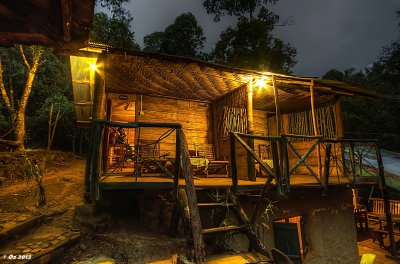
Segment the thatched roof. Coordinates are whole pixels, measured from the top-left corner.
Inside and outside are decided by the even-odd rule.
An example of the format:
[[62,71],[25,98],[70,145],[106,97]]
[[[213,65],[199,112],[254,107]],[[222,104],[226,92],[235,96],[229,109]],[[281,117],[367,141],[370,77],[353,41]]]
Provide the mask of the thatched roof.
[[0,46],[11,46],[15,44],[36,45],[43,45],[61,48],[76,49],[86,44],[88,40],[90,30],[93,22],[94,6],[94,0],[29,0],[15,1],[0,1]]
[[[279,74],[234,68],[226,66],[183,57],[137,51],[128,51],[109,49],[104,56],[105,63],[106,91],[117,93],[131,93],[211,102],[248,83],[251,78],[256,79],[275,76],[277,86],[279,90],[279,100],[282,113],[306,109],[310,107],[310,84],[314,81],[315,100],[317,104],[324,104],[340,96],[350,96],[357,95],[372,98],[383,97],[373,92],[339,82],[312,78],[305,78]],[[255,86],[254,91],[254,108],[271,111],[275,110],[274,98],[272,89],[266,89],[260,90]]]

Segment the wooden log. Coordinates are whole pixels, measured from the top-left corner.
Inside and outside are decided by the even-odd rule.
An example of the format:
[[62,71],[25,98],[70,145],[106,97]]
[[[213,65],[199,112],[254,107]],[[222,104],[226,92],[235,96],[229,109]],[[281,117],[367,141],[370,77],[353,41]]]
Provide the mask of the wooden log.
[[344,129],[342,112],[342,108],[341,104],[340,97],[338,97],[335,103],[335,108],[334,106],[335,114],[336,133],[336,137],[339,138],[343,138],[344,136]]
[[332,145],[328,143],[326,147],[325,164],[324,169],[324,173],[323,184],[325,191],[327,190],[329,183],[330,165],[330,161],[331,149]]
[[[311,80],[310,87],[311,108],[312,115],[312,119],[313,125],[314,135],[317,136],[319,135],[319,131],[318,130],[316,116],[315,109],[315,105],[314,86],[314,80]],[[319,143],[317,147],[318,165],[318,177],[321,178],[322,172],[321,158],[320,151],[320,145]]]
[[190,158],[188,151],[188,148],[185,136],[183,131],[179,130],[178,132],[182,157],[182,168],[185,179],[185,183],[188,200],[188,204],[190,213],[191,224],[191,228],[193,239],[195,259],[195,263],[201,263],[205,262],[204,240],[203,239],[202,230],[199,211],[197,205],[197,200],[196,191],[194,187],[193,173],[192,172]]
[[277,136],[278,136],[282,133],[281,122],[281,117],[279,99],[279,94],[278,89],[276,83],[276,77],[274,76],[272,76],[272,81],[274,94],[275,110],[276,121],[277,127],[276,125]]
[[386,182],[383,164],[382,158],[379,146],[377,143],[375,146],[378,165],[379,174],[381,181],[381,188],[382,196],[384,203],[384,207],[386,216],[386,220],[388,228],[390,245],[390,252],[392,256],[396,257],[398,256],[397,252],[395,239],[394,236],[393,223],[390,208],[390,204],[387,190],[386,186]]
[[237,202],[236,206],[233,207],[233,211],[240,225],[242,225],[246,226],[245,232],[248,238],[250,243],[250,247],[254,249],[255,251],[264,255],[268,257],[269,258],[270,257],[267,250],[258,237],[256,232],[250,223],[247,216],[243,210]]
[[19,141],[10,140],[6,140],[0,139],[0,143],[3,144],[9,145],[9,146],[13,147],[17,147],[23,143]]
[[231,178],[232,176],[232,185],[233,193],[236,194],[237,194],[238,188],[238,177],[237,173],[236,154],[235,140],[236,141],[234,134],[232,133],[234,132],[230,132],[230,141],[231,159],[231,169],[232,173]]

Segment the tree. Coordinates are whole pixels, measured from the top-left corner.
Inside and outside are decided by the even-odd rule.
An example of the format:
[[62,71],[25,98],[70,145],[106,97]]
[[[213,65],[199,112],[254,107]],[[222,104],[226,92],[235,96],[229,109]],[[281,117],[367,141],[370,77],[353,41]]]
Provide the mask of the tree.
[[247,18],[244,16],[240,17],[238,23],[235,27],[229,27],[221,33],[220,38],[211,54],[214,61],[237,67],[265,70],[285,73],[289,73],[291,69],[295,64],[296,49],[281,40],[274,37],[272,33],[274,26],[278,21],[279,17],[273,13],[262,7],[257,18]]
[[3,68],[2,59],[4,56],[4,50],[0,57],[0,91],[6,107],[10,115],[14,132],[15,145],[17,150],[24,150],[25,128],[25,117],[28,100],[32,90],[34,80],[40,64],[44,62],[41,60],[43,49],[37,46],[31,46],[24,49],[21,44],[17,48],[21,56],[21,58],[26,68],[26,80],[20,97],[17,104],[14,97],[14,88],[11,80],[8,89],[6,89],[6,85],[3,78]]
[[135,42],[134,37],[134,32],[130,28],[130,24],[133,19],[128,13],[122,16],[116,15],[109,17],[104,13],[96,13],[94,17],[93,29],[90,34],[90,41],[92,42],[106,44],[116,48],[129,49],[134,49],[138,50],[140,49],[139,45]]
[[198,23],[195,17],[192,13],[188,12],[180,15],[175,19],[174,23],[170,25],[162,32],[155,32],[144,37],[144,50],[148,51],[164,53],[189,57],[198,57],[201,55],[201,51],[204,46],[205,39],[202,27]]
[[257,7],[269,4],[274,4],[279,0],[239,0],[235,1],[219,0],[204,0],[203,5],[209,14],[215,14],[214,21],[219,22],[221,18],[226,14],[232,16],[237,16],[242,19],[247,13],[249,16],[249,20],[253,20],[253,15]]

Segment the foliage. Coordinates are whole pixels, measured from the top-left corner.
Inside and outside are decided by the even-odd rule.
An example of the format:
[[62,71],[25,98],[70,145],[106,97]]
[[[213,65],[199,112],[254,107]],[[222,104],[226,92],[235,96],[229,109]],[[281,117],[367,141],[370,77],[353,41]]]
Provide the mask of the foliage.
[[[55,144],[58,148],[62,147],[65,149],[69,146],[72,139],[70,135],[76,134],[77,129],[75,126],[75,114],[73,109],[71,81],[70,76],[69,63],[66,58],[56,56],[52,49],[42,48],[42,52],[40,66],[36,74],[26,112],[26,132],[27,144],[32,147],[42,147],[46,146],[47,129],[48,125],[49,107],[52,98],[55,98],[56,104],[55,111],[60,108],[63,115],[55,136]],[[26,78],[27,70],[22,59],[17,49],[13,48],[1,48],[0,52],[3,68],[3,79],[7,89],[7,93],[11,95],[11,86],[13,92],[12,101],[17,104],[23,92]],[[0,136],[5,136],[9,137],[12,133],[6,133],[10,130],[12,121],[8,112],[4,104],[4,100],[0,100]],[[32,61],[30,52],[26,52],[28,61]]]
[[279,0],[237,0],[239,1],[233,0],[204,0],[203,5],[206,9],[208,14],[215,14],[214,21],[219,22],[221,18],[226,14],[230,16],[237,16],[241,18],[248,14],[249,14],[249,19],[252,20],[253,14],[255,12],[256,8],[265,5],[270,4],[274,4]]
[[241,18],[235,28],[229,27],[221,33],[220,38],[211,54],[211,56],[215,62],[222,63],[237,67],[272,71],[284,73],[289,73],[291,69],[295,64],[296,49],[289,44],[285,43],[281,40],[276,38],[272,35],[272,31],[279,18],[273,13],[262,7],[257,19],[248,19],[244,17]]
[[78,134],[78,130],[76,127],[75,112],[73,103],[67,96],[61,94],[49,97],[43,102],[41,107],[37,109],[33,117],[29,121],[30,126],[35,132],[34,138],[36,142],[40,142],[40,146],[44,146],[46,141],[47,141],[49,113],[52,100],[54,103],[53,116],[56,116],[57,111],[60,110],[61,117],[57,125],[56,134],[54,141],[54,145],[58,147],[58,148],[67,149],[72,145],[71,140],[75,134]]
[[116,16],[108,17],[107,14],[101,12],[95,14],[94,18],[93,29],[90,34],[90,41],[92,42],[106,44],[111,46],[115,48],[128,49],[140,49],[139,45],[135,42],[134,37],[134,32],[130,28],[130,24],[133,19],[128,13],[123,16]]
[[155,32],[144,37],[144,50],[147,51],[158,52],[189,57],[197,57],[201,55],[201,50],[204,46],[205,39],[202,27],[198,23],[195,17],[192,13],[188,12],[180,15],[175,19],[174,23],[170,25],[162,32]]

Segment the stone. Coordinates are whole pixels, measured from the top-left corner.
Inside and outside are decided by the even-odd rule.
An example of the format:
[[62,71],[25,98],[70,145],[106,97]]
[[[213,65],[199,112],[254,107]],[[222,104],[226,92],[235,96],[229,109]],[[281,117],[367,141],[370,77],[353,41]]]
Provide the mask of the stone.
[[67,238],[67,237],[63,235],[58,237],[57,238],[57,239],[63,241],[61,240],[66,240]]
[[21,253],[25,254],[29,253],[33,250],[31,248],[27,248],[21,251],[23,252]]
[[29,217],[25,215],[23,215],[19,216],[16,220],[17,222],[21,222],[26,221]]
[[38,249],[34,249],[29,253],[35,254],[40,252],[41,251],[43,250],[40,248],[36,248]]
[[3,226],[4,229],[8,229],[14,227],[17,223],[13,221],[11,221],[4,223]]
[[84,203],[86,204],[77,205],[75,208],[74,216],[77,217],[91,217],[94,215],[95,209],[95,208],[94,204]]

